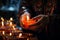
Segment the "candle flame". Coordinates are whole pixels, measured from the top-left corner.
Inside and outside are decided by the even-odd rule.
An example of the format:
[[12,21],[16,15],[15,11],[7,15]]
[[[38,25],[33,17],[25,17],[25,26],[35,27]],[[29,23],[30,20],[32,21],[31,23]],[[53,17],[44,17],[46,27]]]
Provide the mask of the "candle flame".
[[22,13],[21,19],[22,20],[20,20],[22,24],[23,24],[25,28],[28,28],[28,26],[35,23],[35,20],[30,19],[30,14],[28,13],[24,13],[23,15]]
[[12,26],[12,22],[10,22],[10,26]]
[[2,31],[3,36],[5,33],[5,31]]
[[27,20],[28,22],[30,18],[27,14]]
[[12,36],[12,33],[8,34],[11,36]]
[[2,26],[4,26],[4,22],[2,20]]
[[1,17],[1,20],[4,21],[4,19],[5,18]]
[[11,26],[13,27],[13,30],[15,30],[15,26]]
[[10,20],[13,21],[13,18],[11,16]]
[[21,32],[19,35],[19,39],[22,35],[22,34]]

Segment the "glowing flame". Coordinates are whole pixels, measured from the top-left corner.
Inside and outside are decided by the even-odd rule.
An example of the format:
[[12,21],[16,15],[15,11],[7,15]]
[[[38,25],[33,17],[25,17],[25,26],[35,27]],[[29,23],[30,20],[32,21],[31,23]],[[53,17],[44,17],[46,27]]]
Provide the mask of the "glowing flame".
[[5,31],[2,31],[3,36],[5,33]]
[[19,39],[22,35],[22,34],[21,32],[19,35]]
[[34,24],[35,22],[35,20],[30,19],[30,14],[28,13],[24,13],[21,17],[21,21],[25,27],[26,28],[28,28],[28,26]]
[[12,24],[14,23],[10,22],[10,26],[12,26]]
[[4,21],[4,19],[5,18],[1,17],[1,20]]
[[4,21],[2,21],[2,26],[4,26]]
[[31,20],[30,19],[30,18],[27,14],[27,21]]
[[10,20],[13,21],[13,18],[11,16]]
[[12,36],[12,33],[8,34],[11,36]]
[[11,26],[13,27],[13,30],[15,30],[15,26]]

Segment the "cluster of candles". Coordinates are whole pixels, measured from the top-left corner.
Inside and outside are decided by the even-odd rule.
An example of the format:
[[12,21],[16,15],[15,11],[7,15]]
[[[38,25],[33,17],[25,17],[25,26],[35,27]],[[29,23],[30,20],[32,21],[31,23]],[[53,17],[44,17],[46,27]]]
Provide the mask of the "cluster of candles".
[[[23,33],[21,29],[20,31],[17,27],[16,29],[16,24],[13,23],[13,18],[11,16],[10,20],[7,20],[7,21],[3,19],[5,18],[1,17],[0,30],[0,36],[1,36],[5,39],[3,40],[7,40],[4,38],[8,38],[6,39],[9,40],[10,37],[11,39],[11,40],[15,38],[15,39],[19,39],[20,40],[20,38],[26,38],[28,39],[26,40],[29,40],[29,38],[27,38],[25,34],[25,37],[23,37]],[[27,36],[29,36],[29,32],[28,35]],[[5,23],[5,21],[6,21],[6,22]]]

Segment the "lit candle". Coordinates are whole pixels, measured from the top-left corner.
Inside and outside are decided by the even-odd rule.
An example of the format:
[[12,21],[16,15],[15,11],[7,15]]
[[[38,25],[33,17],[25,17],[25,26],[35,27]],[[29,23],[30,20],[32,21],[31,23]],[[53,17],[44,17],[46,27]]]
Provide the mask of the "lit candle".
[[13,18],[11,16],[10,21],[13,21]]
[[30,18],[27,14],[27,21],[31,20],[30,19]]
[[3,27],[4,25],[4,19],[5,18],[1,17],[2,22],[1,23]]
[[2,26],[4,26],[4,21],[2,21]]
[[10,21],[10,25],[11,27],[13,23]]
[[2,34],[5,35],[5,31],[2,31]]
[[8,34],[11,36],[12,36],[12,33]]
[[11,26],[13,27],[13,30],[15,30],[15,26]]
[[5,18],[1,17],[1,20],[4,21],[4,19]]
[[22,35],[22,34],[21,32],[19,35],[19,39]]

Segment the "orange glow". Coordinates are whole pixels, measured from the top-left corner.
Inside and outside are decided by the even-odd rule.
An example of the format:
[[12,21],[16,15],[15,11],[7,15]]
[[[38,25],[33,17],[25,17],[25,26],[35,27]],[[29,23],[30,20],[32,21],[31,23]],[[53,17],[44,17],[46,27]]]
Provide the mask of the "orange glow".
[[31,25],[35,23],[35,20],[29,18],[31,17],[27,14],[23,14],[21,18],[21,22],[22,22],[25,28],[29,28],[29,25]]

